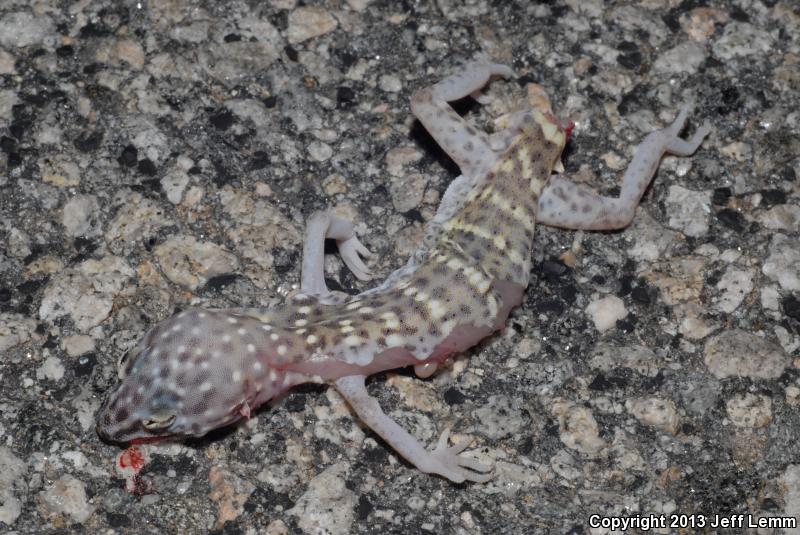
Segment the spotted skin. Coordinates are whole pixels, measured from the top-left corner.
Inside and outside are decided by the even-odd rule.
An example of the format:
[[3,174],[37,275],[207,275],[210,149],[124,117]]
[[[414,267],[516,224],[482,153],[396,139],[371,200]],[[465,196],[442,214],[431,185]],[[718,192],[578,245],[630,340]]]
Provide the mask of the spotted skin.
[[121,384],[106,400],[97,417],[97,433],[105,440],[119,443],[201,435],[249,416],[254,408],[301,382],[332,383],[364,423],[422,472],[437,474],[455,482],[489,480],[491,468],[462,453],[469,443],[448,446],[449,430],[445,429],[433,450],[428,450],[386,414],[363,386],[367,375],[412,364],[420,377],[432,374],[445,359],[471,346],[503,326],[510,310],[519,304],[529,279],[535,221],[568,228],[617,228],[627,225],[664,152],[685,155],[693,153],[711,129],[704,125],[689,142],[677,137],[686,118],[685,108],[670,127],[653,133],[640,145],[623,180],[620,199],[608,198],[580,188],[563,176],[551,176],[573,126],[536,110],[516,112],[507,130],[488,135],[473,128],[447,104],[468,95],[487,101],[478,91],[494,77],[513,74],[507,66],[480,63],[414,94],[411,110],[464,172],[448,188],[418,252],[379,286],[354,297],[333,294],[325,287],[322,258],[324,238],[336,239],[345,262],[361,280],[370,277],[362,258],[371,255],[358,241],[349,222],[327,212],[314,215],[308,224],[301,280],[301,293],[273,309],[186,310],[154,326],[119,366]]

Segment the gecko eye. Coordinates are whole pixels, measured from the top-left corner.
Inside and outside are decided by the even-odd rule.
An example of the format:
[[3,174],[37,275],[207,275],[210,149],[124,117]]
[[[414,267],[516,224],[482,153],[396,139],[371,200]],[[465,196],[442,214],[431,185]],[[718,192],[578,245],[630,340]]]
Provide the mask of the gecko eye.
[[136,357],[141,353],[141,347],[138,343],[136,346],[121,355],[118,360],[117,365],[118,378],[121,380],[125,378],[129,373],[133,363],[136,361]]
[[166,411],[158,412],[143,420],[142,419],[142,424],[145,429],[152,431],[156,431],[163,430],[172,425],[176,418],[174,413]]

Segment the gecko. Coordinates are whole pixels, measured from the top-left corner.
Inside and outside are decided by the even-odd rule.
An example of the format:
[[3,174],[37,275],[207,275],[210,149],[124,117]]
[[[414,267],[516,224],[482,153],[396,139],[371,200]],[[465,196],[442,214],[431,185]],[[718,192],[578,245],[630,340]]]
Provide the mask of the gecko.
[[299,292],[275,308],[187,309],[155,325],[118,364],[119,386],[110,393],[98,412],[96,430],[101,439],[114,443],[143,442],[198,436],[251,416],[252,410],[301,383],[332,384],[364,424],[417,469],[456,482],[490,480],[492,467],[468,455],[469,440],[451,446],[447,428],[430,450],[386,414],[364,385],[368,375],[411,365],[419,377],[431,376],[445,361],[502,328],[511,310],[521,303],[530,275],[535,223],[570,229],[604,230],[625,228],[633,220],[634,213],[664,154],[691,156],[712,129],[705,122],[688,141],[679,137],[691,107],[685,104],[669,127],[649,133],[635,151],[622,180],[618,197],[606,197],[554,171],[574,124],[557,119],[552,113],[529,108],[512,113],[503,129],[491,134],[478,130],[452,109],[451,102],[470,96],[485,104],[488,98],[481,91],[491,80],[515,75],[507,65],[475,62],[433,85],[415,91],[410,110],[462,171],[446,189],[417,251],[378,286],[353,296],[327,290],[323,266],[325,239],[336,240],[343,261],[359,280],[369,280],[371,252],[357,239],[352,222],[329,211],[315,213],[306,224]]

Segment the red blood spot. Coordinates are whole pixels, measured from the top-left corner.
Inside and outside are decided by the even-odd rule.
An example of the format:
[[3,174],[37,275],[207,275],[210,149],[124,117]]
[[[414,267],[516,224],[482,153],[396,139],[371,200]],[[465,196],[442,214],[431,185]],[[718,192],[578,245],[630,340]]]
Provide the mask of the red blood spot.
[[568,119],[564,120],[559,119],[552,114],[548,113],[544,115],[549,121],[556,125],[565,132],[567,140],[570,136],[575,126],[574,122]]
[[562,126],[566,134],[566,138],[569,139],[573,131],[575,126],[574,122],[568,119],[567,119]]
[[122,469],[130,468],[135,472],[139,472],[145,463],[145,458],[142,452],[135,446],[127,448],[119,458],[119,464]]

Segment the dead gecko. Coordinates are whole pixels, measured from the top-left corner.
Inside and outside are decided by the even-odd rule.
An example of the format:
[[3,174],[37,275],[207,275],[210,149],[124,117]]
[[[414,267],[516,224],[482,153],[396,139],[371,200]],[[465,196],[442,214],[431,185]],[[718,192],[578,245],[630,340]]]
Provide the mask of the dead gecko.
[[627,226],[664,153],[689,157],[711,130],[705,123],[688,142],[678,137],[690,109],[685,105],[671,125],[648,135],[638,148],[622,180],[620,198],[604,197],[552,172],[574,125],[533,109],[512,114],[505,129],[489,136],[468,124],[447,103],[472,95],[481,103],[487,98],[479,92],[493,77],[512,77],[512,69],[498,64],[473,64],[462,71],[414,94],[411,105],[414,114],[463,172],[447,189],[418,252],[377,287],[355,296],[341,296],[326,289],[323,271],[324,239],[335,239],[346,265],[363,281],[371,276],[364,261],[372,255],[358,240],[350,222],[328,212],[315,214],[307,225],[302,264],[300,293],[273,309],[186,310],[154,326],[118,368],[122,383],[108,398],[97,416],[97,432],[103,439],[118,443],[200,435],[250,416],[252,410],[295,385],[308,382],[333,384],[367,426],[422,472],[437,474],[455,482],[489,480],[491,468],[462,453],[469,441],[450,446],[446,429],[431,452],[386,414],[365,388],[365,377],[381,371],[412,365],[419,376],[428,377],[442,362],[503,327],[510,310],[520,303],[530,275],[535,222],[571,229],[617,229]]

